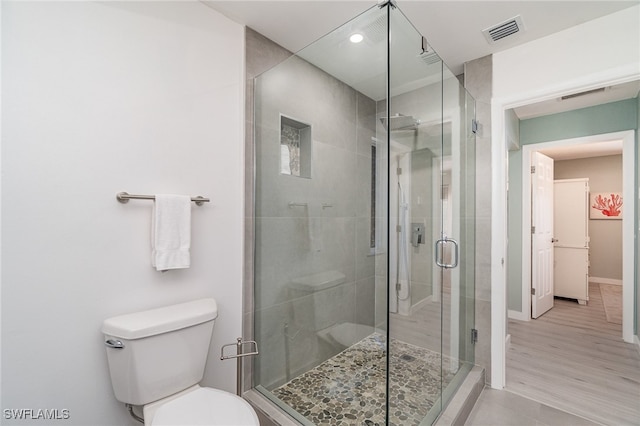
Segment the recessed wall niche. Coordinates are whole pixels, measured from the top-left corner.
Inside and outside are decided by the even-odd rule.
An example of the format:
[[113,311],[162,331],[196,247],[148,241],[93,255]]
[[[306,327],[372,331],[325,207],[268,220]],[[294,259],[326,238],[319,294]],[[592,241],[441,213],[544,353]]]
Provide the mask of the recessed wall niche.
[[306,178],[311,178],[311,125],[298,121],[284,115],[280,115],[280,173],[282,174]]

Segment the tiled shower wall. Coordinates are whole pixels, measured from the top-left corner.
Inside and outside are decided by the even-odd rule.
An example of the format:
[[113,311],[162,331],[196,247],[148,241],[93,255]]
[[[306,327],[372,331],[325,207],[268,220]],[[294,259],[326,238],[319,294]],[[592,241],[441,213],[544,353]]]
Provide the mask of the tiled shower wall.
[[[290,51],[285,49],[248,27],[245,28],[245,137],[244,180],[245,184],[244,205],[245,218],[244,225],[243,295],[243,336],[247,339],[254,339],[253,313],[254,307],[254,292],[253,288],[254,276],[254,207],[253,203],[254,185],[254,137],[253,133],[254,115],[254,78],[292,55]],[[250,390],[253,386],[253,375],[254,361],[253,357],[246,357],[243,366],[243,390]]]
[[[277,385],[318,364],[342,348],[327,346],[316,334],[320,330],[342,322],[374,326],[376,301],[375,280],[376,257],[370,254],[371,190],[371,143],[375,132],[376,106],[374,101],[297,57],[291,57],[255,81],[252,93],[255,98],[255,116],[256,160],[255,237],[255,271],[248,260],[245,265],[246,277],[255,275],[255,288],[249,280],[245,280],[246,302],[252,294],[255,305],[254,335],[261,345],[254,375],[255,383],[268,387]],[[280,114],[311,125],[312,142],[311,157],[311,179],[280,174]],[[316,294],[302,294],[292,289],[292,282],[298,278],[334,270],[345,276],[344,283]],[[282,57],[283,49],[247,28],[247,52],[275,51]],[[249,327],[251,316],[248,309],[245,313],[245,325]],[[251,216],[247,213],[247,228],[251,227]],[[261,45],[259,49],[251,49],[250,44]],[[247,135],[252,131],[248,124]]]

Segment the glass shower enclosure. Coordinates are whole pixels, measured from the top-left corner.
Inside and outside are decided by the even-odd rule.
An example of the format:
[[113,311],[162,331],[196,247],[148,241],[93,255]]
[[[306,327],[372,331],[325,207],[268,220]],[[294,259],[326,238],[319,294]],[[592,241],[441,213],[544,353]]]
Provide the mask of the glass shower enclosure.
[[474,101],[422,36],[392,2],[373,7],[254,79],[254,136],[255,146],[254,335],[261,353],[254,361],[252,379],[254,388],[302,424],[362,424],[417,425],[434,423],[473,364],[475,192]]

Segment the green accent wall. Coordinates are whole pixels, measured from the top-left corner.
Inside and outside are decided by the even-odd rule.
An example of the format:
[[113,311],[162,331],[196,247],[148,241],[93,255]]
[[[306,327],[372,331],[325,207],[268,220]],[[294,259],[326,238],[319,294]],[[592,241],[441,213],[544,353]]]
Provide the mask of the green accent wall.
[[638,126],[638,102],[635,98],[557,114],[523,120],[520,123],[520,140],[522,145],[581,137],[627,130],[636,130]]
[[[527,119],[520,121],[520,146],[552,141],[576,138],[628,130],[638,130],[640,119],[640,100],[635,98],[562,113]],[[508,261],[507,265],[508,309],[522,312],[522,191],[522,150],[509,152],[508,237]],[[636,302],[640,307],[640,296],[638,292],[636,278]],[[640,315],[636,315],[637,329],[640,329]],[[639,183],[640,175],[637,159],[636,169]],[[639,243],[636,237],[637,248]]]

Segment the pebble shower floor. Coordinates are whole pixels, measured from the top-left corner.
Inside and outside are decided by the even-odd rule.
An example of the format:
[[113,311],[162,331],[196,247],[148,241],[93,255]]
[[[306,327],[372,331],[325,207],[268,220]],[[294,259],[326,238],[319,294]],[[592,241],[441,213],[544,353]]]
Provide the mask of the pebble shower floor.
[[[316,425],[385,425],[386,385],[385,337],[377,332],[310,370],[272,391],[274,395]],[[389,379],[389,425],[418,425],[440,396],[440,390],[450,382],[454,374],[445,370],[444,376],[440,378],[441,354],[393,339],[390,342]]]

